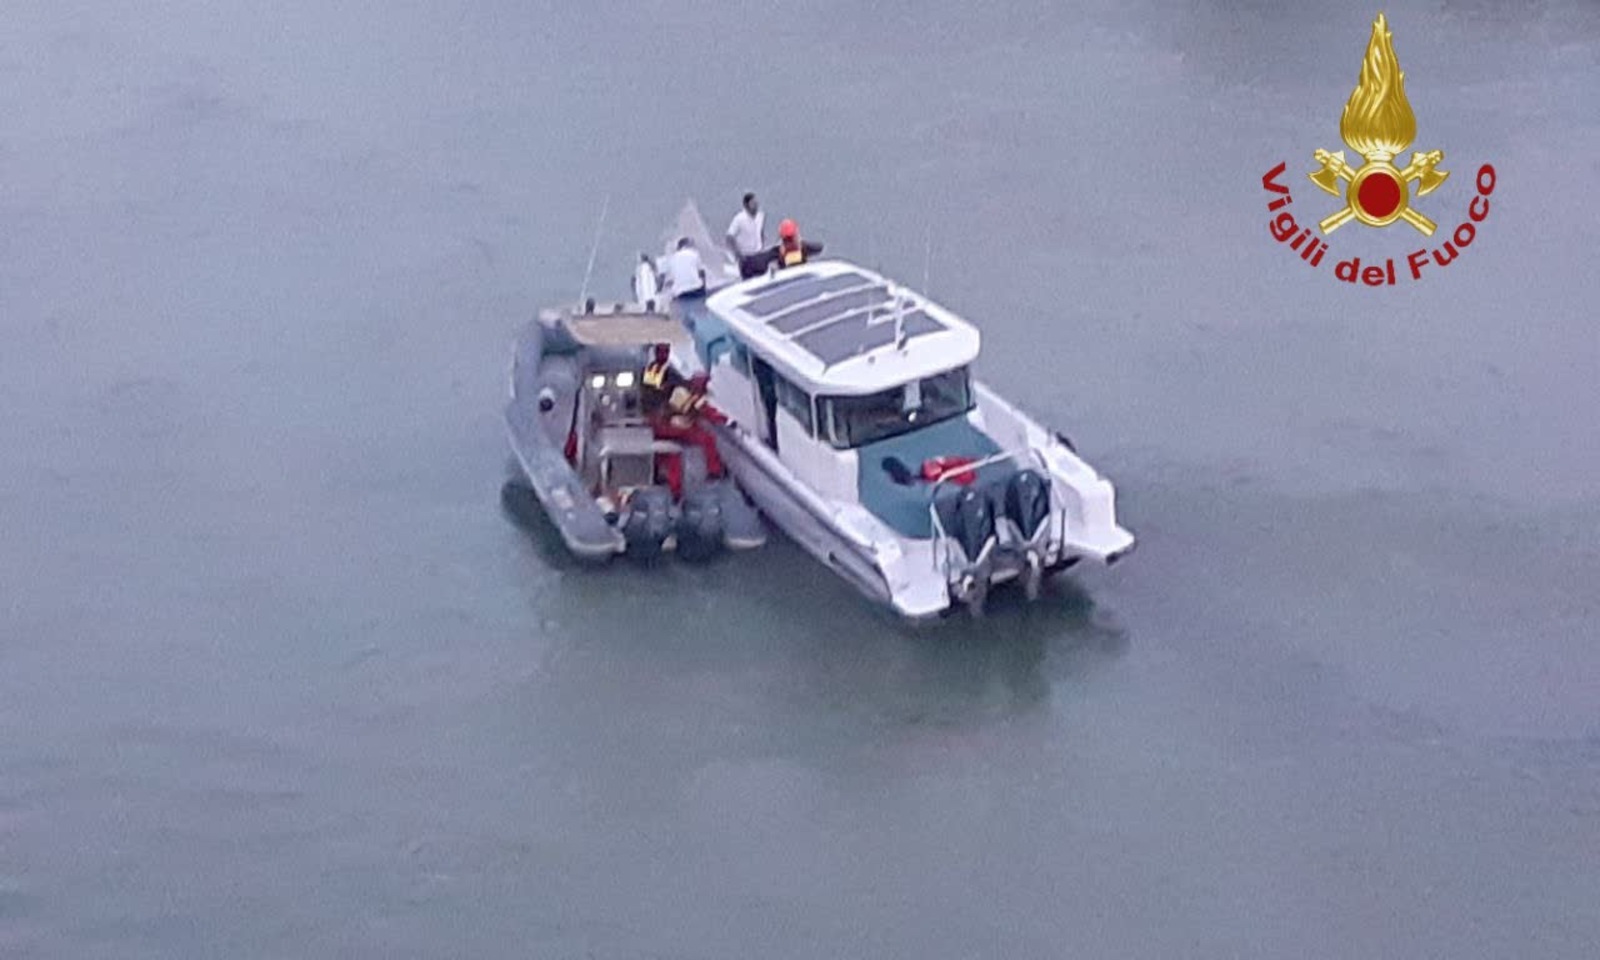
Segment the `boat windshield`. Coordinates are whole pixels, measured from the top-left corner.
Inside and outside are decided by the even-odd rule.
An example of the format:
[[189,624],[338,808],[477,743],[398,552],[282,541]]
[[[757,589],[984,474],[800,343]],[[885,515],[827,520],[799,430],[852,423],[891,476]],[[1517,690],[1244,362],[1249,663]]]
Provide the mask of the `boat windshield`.
[[970,411],[973,405],[968,369],[962,367],[930,377],[924,378],[881,392],[864,396],[825,396],[819,398],[820,437],[837,449],[848,449],[896,436]]

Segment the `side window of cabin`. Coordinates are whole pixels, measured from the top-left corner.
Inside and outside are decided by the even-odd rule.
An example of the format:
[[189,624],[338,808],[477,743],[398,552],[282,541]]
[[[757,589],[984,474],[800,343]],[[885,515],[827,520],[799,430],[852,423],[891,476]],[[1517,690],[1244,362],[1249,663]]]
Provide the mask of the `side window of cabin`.
[[804,391],[781,376],[774,376],[778,405],[795,417],[809,435],[814,435],[815,431],[811,399]]

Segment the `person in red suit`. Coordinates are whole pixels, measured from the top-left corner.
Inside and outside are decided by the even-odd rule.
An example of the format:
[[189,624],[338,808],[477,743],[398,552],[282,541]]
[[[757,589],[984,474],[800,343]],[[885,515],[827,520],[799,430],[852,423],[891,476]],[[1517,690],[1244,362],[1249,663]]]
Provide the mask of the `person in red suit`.
[[[700,373],[673,387],[664,406],[657,413],[652,423],[655,436],[698,446],[703,451],[708,478],[723,477],[724,468],[717,449],[715,437],[701,420],[721,425],[728,423],[728,418],[707,401],[708,376]],[[673,457],[667,465],[667,481],[675,497],[681,496],[681,465]]]

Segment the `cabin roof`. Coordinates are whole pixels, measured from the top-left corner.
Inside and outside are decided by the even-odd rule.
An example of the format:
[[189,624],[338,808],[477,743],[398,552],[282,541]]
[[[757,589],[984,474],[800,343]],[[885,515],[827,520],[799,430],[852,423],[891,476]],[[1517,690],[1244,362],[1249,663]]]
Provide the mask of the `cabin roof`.
[[[719,289],[706,303],[751,349],[815,392],[870,393],[973,362],[979,353],[980,337],[976,328],[950,311],[876,273],[842,260],[824,260],[786,269],[776,275],[754,278]],[[903,330],[904,344],[895,344],[897,325]]]

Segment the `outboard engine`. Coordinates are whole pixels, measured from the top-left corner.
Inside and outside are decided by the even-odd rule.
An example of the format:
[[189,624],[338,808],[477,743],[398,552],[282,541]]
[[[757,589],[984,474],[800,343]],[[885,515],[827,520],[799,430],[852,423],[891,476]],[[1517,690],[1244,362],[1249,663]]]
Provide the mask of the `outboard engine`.
[[1047,481],[1036,470],[1026,469],[1015,474],[1010,480],[1005,492],[1005,512],[1026,541],[1032,541],[1049,516],[1050,508],[1050,489]]
[[935,506],[945,534],[956,540],[965,555],[965,564],[959,571],[947,569],[946,574],[958,574],[951,582],[953,598],[963,604],[974,617],[982,616],[989,585],[989,572],[986,566],[978,563],[986,548],[997,535],[995,496],[986,489],[967,485],[954,493],[939,496]]
[[663,541],[672,530],[672,500],[670,491],[664,487],[654,486],[637,490],[629,499],[621,527],[629,555],[641,558],[655,557],[661,553]]
[[950,531],[956,538],[970,561],[976,561],[988,540],[995,534],[995,522],[992,500],[985,492],[973,487],[965,487],[956,495],[954,513],[955,529]]
[[1021,576],[1024,593],[1029,601],[1037,600],[1043,586],[1045,545],[1036,542],[1044,529],[1050,515],[1050,489],[1048,481],[1036,471],[1026,468],[1011,478],[1005,489],[1005,513],[1025,541],[1021,551],[1024,566]]
[[708,559],[723,547],[724,527],[720,500],[715,489],[703,487],[684,494],[676,528],[677,552],[685,560],[695,561]]

